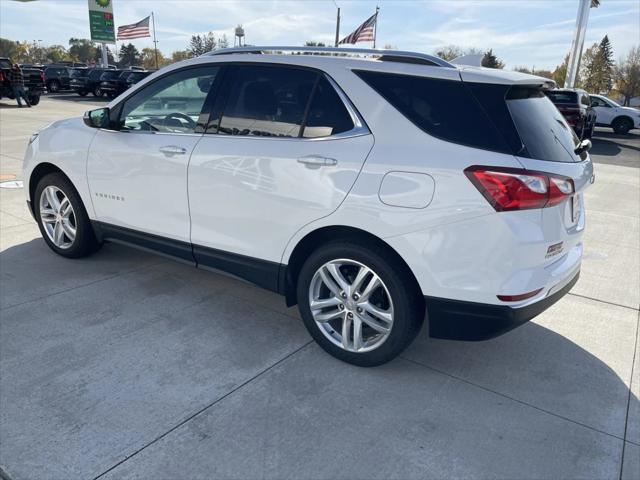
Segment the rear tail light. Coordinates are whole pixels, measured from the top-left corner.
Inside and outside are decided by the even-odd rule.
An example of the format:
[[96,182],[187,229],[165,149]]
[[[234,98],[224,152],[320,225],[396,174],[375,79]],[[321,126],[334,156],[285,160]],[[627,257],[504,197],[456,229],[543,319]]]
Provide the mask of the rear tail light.
[[557,205],[571,197],[575,191],[573,180],[569,178],[541,172],[535,172],[519,169],[496,167],[473,166],[466,169],[465,174],[496,211],[507,211],[543,208]]
[[40,75],[41,80],[44,84],[46,82],[46,78],[44,72],[41,72]]
[[0,82],[4,82],[5,79],[4,74],[3,72],[0,72]]

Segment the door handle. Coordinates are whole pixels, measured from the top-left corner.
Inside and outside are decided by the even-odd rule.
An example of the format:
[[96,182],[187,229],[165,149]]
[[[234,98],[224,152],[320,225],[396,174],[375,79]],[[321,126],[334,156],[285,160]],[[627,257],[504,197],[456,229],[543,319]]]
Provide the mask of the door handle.
[[337,165],[338,161],[336,159],[322,156],[314,155],[308,155],[310,156],[305,156],[297,159],[298,163],[300,163],[310,167],[333,166]]
[[164,146],[159,148],[159,151],[166,154],[170,155],[179,154],[186,154],[187,150],[186,148],[185,148],[172,145],[168,146]]

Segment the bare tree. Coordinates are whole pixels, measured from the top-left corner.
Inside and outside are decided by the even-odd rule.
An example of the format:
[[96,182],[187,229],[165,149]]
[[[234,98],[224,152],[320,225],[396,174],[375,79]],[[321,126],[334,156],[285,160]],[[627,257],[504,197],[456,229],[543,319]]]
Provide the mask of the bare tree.
[[624,105],[629,105],[631,99],[640,95],[640,47],[636,46],[631,48],[626,57],[621,58],[614,70],[614,76],[616,88],[624,97]]

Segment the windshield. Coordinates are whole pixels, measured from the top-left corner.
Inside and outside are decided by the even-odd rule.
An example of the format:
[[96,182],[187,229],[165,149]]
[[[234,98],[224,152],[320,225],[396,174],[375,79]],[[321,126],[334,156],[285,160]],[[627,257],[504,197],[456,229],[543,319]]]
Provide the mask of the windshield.
[[621,107],[619,106],[621,105],[607,97],[600,97],[602,100],[610,104],[615,107]]
[[3,59],[1,60],[0,61],[0,67],[4,69],[10,69],[12,66],[11,62],[9,60]]
[[574,152],[580,141],[557,108],[545,95],[539,88],[529,87],[512,87],[507,94],[506,99],[507,106],[520,137],[530,157],[534,159],[562,162],[578,162],[582,160]]

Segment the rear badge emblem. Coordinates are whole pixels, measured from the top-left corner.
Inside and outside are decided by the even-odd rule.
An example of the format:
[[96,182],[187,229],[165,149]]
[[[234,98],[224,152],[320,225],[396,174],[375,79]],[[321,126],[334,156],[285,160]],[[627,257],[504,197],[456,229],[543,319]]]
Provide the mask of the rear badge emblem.
[[563,242],[559,242],[548,247],[547,252],[545,258],[546,259],[553,257],[561,253],[563,249]]

